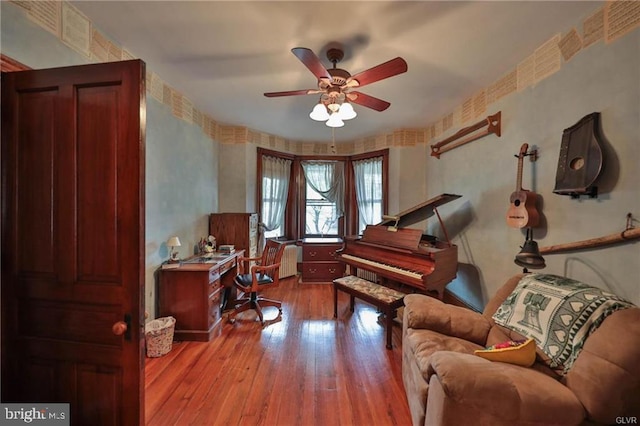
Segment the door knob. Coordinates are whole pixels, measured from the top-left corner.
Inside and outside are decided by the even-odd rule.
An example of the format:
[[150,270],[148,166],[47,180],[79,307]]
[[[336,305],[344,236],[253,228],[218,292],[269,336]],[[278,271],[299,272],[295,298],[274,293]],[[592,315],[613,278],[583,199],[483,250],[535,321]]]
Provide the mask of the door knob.
[[131,314],[125,314],[123,321],[118,321],[112,325],[112,330],[113,334],[119,336],[124,335],[125,340],[131,340]]
[[112,327],[112,333],[119,336],[122,335],[127,331],[128,327],[126,322],[122,321],[117,321],[119,322],[114,323]]

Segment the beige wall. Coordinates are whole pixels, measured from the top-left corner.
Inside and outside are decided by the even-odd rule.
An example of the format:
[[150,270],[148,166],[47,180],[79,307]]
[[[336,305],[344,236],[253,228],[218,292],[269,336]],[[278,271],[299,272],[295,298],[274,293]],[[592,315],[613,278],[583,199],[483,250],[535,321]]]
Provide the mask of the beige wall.
[[256,172],[257,150],[254,145],[245,143],[241,144],[221,144],[219,160],[220,177],[219,200],[220,201],[219,212],[257,212],[256,199],[256,187],[257,179]]

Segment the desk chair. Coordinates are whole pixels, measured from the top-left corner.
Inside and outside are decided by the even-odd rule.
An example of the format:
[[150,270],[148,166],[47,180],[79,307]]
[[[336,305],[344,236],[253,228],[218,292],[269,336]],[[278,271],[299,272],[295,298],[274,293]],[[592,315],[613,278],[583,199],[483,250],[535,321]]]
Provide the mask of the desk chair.
[[[286,244],[280,243],[274,240],[267,240],[262,256],[251,258],[242,257],[238,259],[239,263],[239,273],[234,279],[234,283],[235,287],[244,293],[243,297],[236,300],[235,309],[229,313],[228,319],[230,323],[234,323],[236,315],[241,312],[251,309],[256,311],[262,325],[265,323],[262,312],[262,307],[270,306],[277,307],[280,315],[282,312],[282,302],[265,298],[258,295],[258,291],[265,288],[278,285],[279,281],[279,269]],[[246,273],[246,265],[250,265],[251,260],[258,263],[250,267],[250,273]]]

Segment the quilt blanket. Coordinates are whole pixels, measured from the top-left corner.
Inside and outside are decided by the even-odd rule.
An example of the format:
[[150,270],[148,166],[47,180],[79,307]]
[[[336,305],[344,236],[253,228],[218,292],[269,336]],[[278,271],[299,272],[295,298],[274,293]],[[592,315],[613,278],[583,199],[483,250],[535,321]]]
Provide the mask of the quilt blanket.
[[535,340],[537,345],[549,358],[547,362],[550,367],[565,375],[571,368],[589,335],[594,332],[606,317],[614,311],[634,307],[631,303],[615,295],[568,278],[553,275],[532,273],[524,276],[511,294],[505,300],[493,316],[494,321],[498,324]]

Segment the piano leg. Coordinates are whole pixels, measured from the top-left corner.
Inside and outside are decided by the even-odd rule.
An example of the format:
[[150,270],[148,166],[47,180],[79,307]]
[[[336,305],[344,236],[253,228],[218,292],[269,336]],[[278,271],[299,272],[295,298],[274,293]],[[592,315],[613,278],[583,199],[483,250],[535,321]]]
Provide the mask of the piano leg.
[[391,309],[391,305],[386,305],[384,308],[384,314],[386,318],[386,349],[392,349],[392,332],[393,320],[395,316],[396,311],[395,309]]

